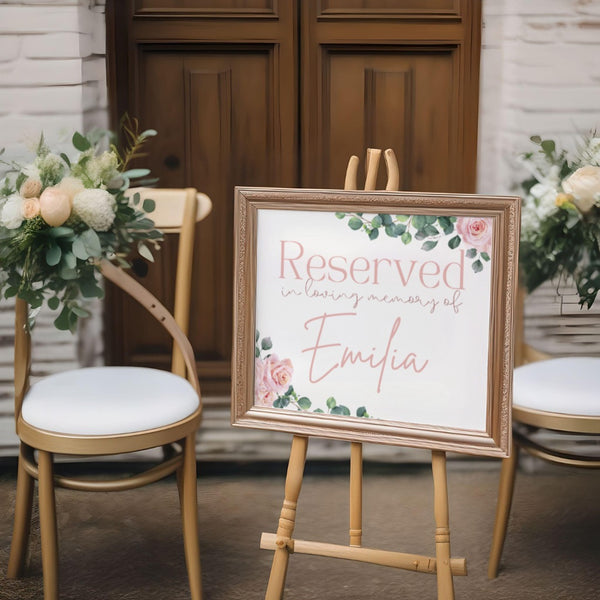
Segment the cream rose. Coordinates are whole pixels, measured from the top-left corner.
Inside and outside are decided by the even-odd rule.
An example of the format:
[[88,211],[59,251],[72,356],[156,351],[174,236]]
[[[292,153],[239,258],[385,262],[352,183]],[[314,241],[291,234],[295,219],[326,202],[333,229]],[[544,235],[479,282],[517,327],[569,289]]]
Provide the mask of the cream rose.
[[21,186],[20,191],[20,195],[24,198],[38,198],[42,190],[42,185],[41,180],[29,177]]
[[30,219],[35,217],[40,214],[40,203],[38,198],[27,198],[22,206],[22,214],[25,219]]
[[587,214],[600,198],[600,167],[588,165],[578,169],[562,183],[563,190],[568,194],[573,195],[573,202],[582,214]]
[[67,193],[56,187],[48,187],[42,193],[39,200],[40,204],[40,213],[45,222],[52,227],[57,227],[62,225],[69,217],[71,213],[71,202]]

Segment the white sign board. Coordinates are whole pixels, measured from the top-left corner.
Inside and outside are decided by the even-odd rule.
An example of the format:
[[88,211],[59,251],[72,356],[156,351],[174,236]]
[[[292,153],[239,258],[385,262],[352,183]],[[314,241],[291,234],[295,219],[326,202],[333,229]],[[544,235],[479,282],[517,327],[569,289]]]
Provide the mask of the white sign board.
[[234,366],[234,424],[282,429],[292,432],[492,454],[506,453],[510,429],[502,426],[510,409],[511,328],[503,326],[512,319],[518,199],[465,196],[423,196],[397,193],[335,192],[323,192],[239,189],[237,206],[245,226],[237,232],[238,260],[236,343]]

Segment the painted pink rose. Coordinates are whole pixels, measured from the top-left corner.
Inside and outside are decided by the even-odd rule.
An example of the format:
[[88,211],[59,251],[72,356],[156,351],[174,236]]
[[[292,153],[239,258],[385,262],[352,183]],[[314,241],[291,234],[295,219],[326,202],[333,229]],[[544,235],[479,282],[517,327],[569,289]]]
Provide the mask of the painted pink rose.
[[276,354],[272,354],[265,359],[265,367],[266,371],[265,376],[265,381],[278,393],[286,392],[290,385],[293,373],[293,366],[290,359],[286,359],[280,360]]
[[271,407],[277,398],[277,393],[270,384],[270,383],[265,380],[265,376],[267,373],[266,362],[256,357],[255,364],[255,399],[254,403],[256,406]]
[[487,252],[491,251],[492,231],[491,219],[479,217],[458,217],[456,224],[457,233],[461,236],[463,242],[467,247],[471,247],[483,252]]

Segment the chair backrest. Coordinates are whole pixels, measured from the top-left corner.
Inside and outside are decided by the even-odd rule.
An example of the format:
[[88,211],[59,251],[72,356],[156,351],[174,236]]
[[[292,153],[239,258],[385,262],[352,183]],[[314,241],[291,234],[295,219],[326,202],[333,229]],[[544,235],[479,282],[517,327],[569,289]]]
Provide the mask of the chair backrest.
[[[195,188],[131,188],[128,192],[128,196],[132,197],[135,193],[139,193],[142,202],[146,199],[151,199],[155,201],[155,210],[148,216],[154,221],[156,228],[166,234],[179,233],[179,242],[175,283],[175,300],[173,314],[177,323],[187,337],[189,330],[189,318],[191,293],[193,255],[196,223],[205,218],[211,211],[212,204],[208,196],[197,192]],[[185,377],[185,369],[181,354],[174,344],[171,371]]]
[[[197,193],[194,188],[178,189],[161,189],[137,188],[129,191],[129,196],[138,191],[142,199],[151,198],[156,202],[155,212],[148,214],[154,221],[157,228],[166,233],[180,233],[175,288],[175,303],[173,315],[144,287],[124,271],[105,260],[100,263],[100,270],[104,276],[145,307],[161,324],[168,332],[174,340],[173,349],[172,372],[188,379],[199,393],[198,379],[193,350],[187,338],[189,326],[189,308],[190,302],[195,225],[210,212],[212,205],[207,195]],[[23,300],[17,297],[15,308],[14,374],[15,394],[15,420],[19,418],[23,399],[29,388],[29,377],[31,362],[31,338],[28,325],[28,304]]]

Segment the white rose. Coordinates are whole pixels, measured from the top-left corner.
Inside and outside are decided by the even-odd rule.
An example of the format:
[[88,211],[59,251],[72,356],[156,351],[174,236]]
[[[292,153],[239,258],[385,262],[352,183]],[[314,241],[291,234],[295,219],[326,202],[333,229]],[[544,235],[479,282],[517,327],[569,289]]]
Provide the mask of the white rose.
[[569,177],[562,184],[563,189],[567,194],[571,194],[574,199],[573,201],[582,214],[589,212],[599,198],[600,192],[600,167],[594,166],[585,166],[578,169]]
[[2,209],[0,217],[0,224],[9,229],[17,229],[21,224],[23,220],[23,208],[24,200],[19,194],[14,194],[8,197]]

